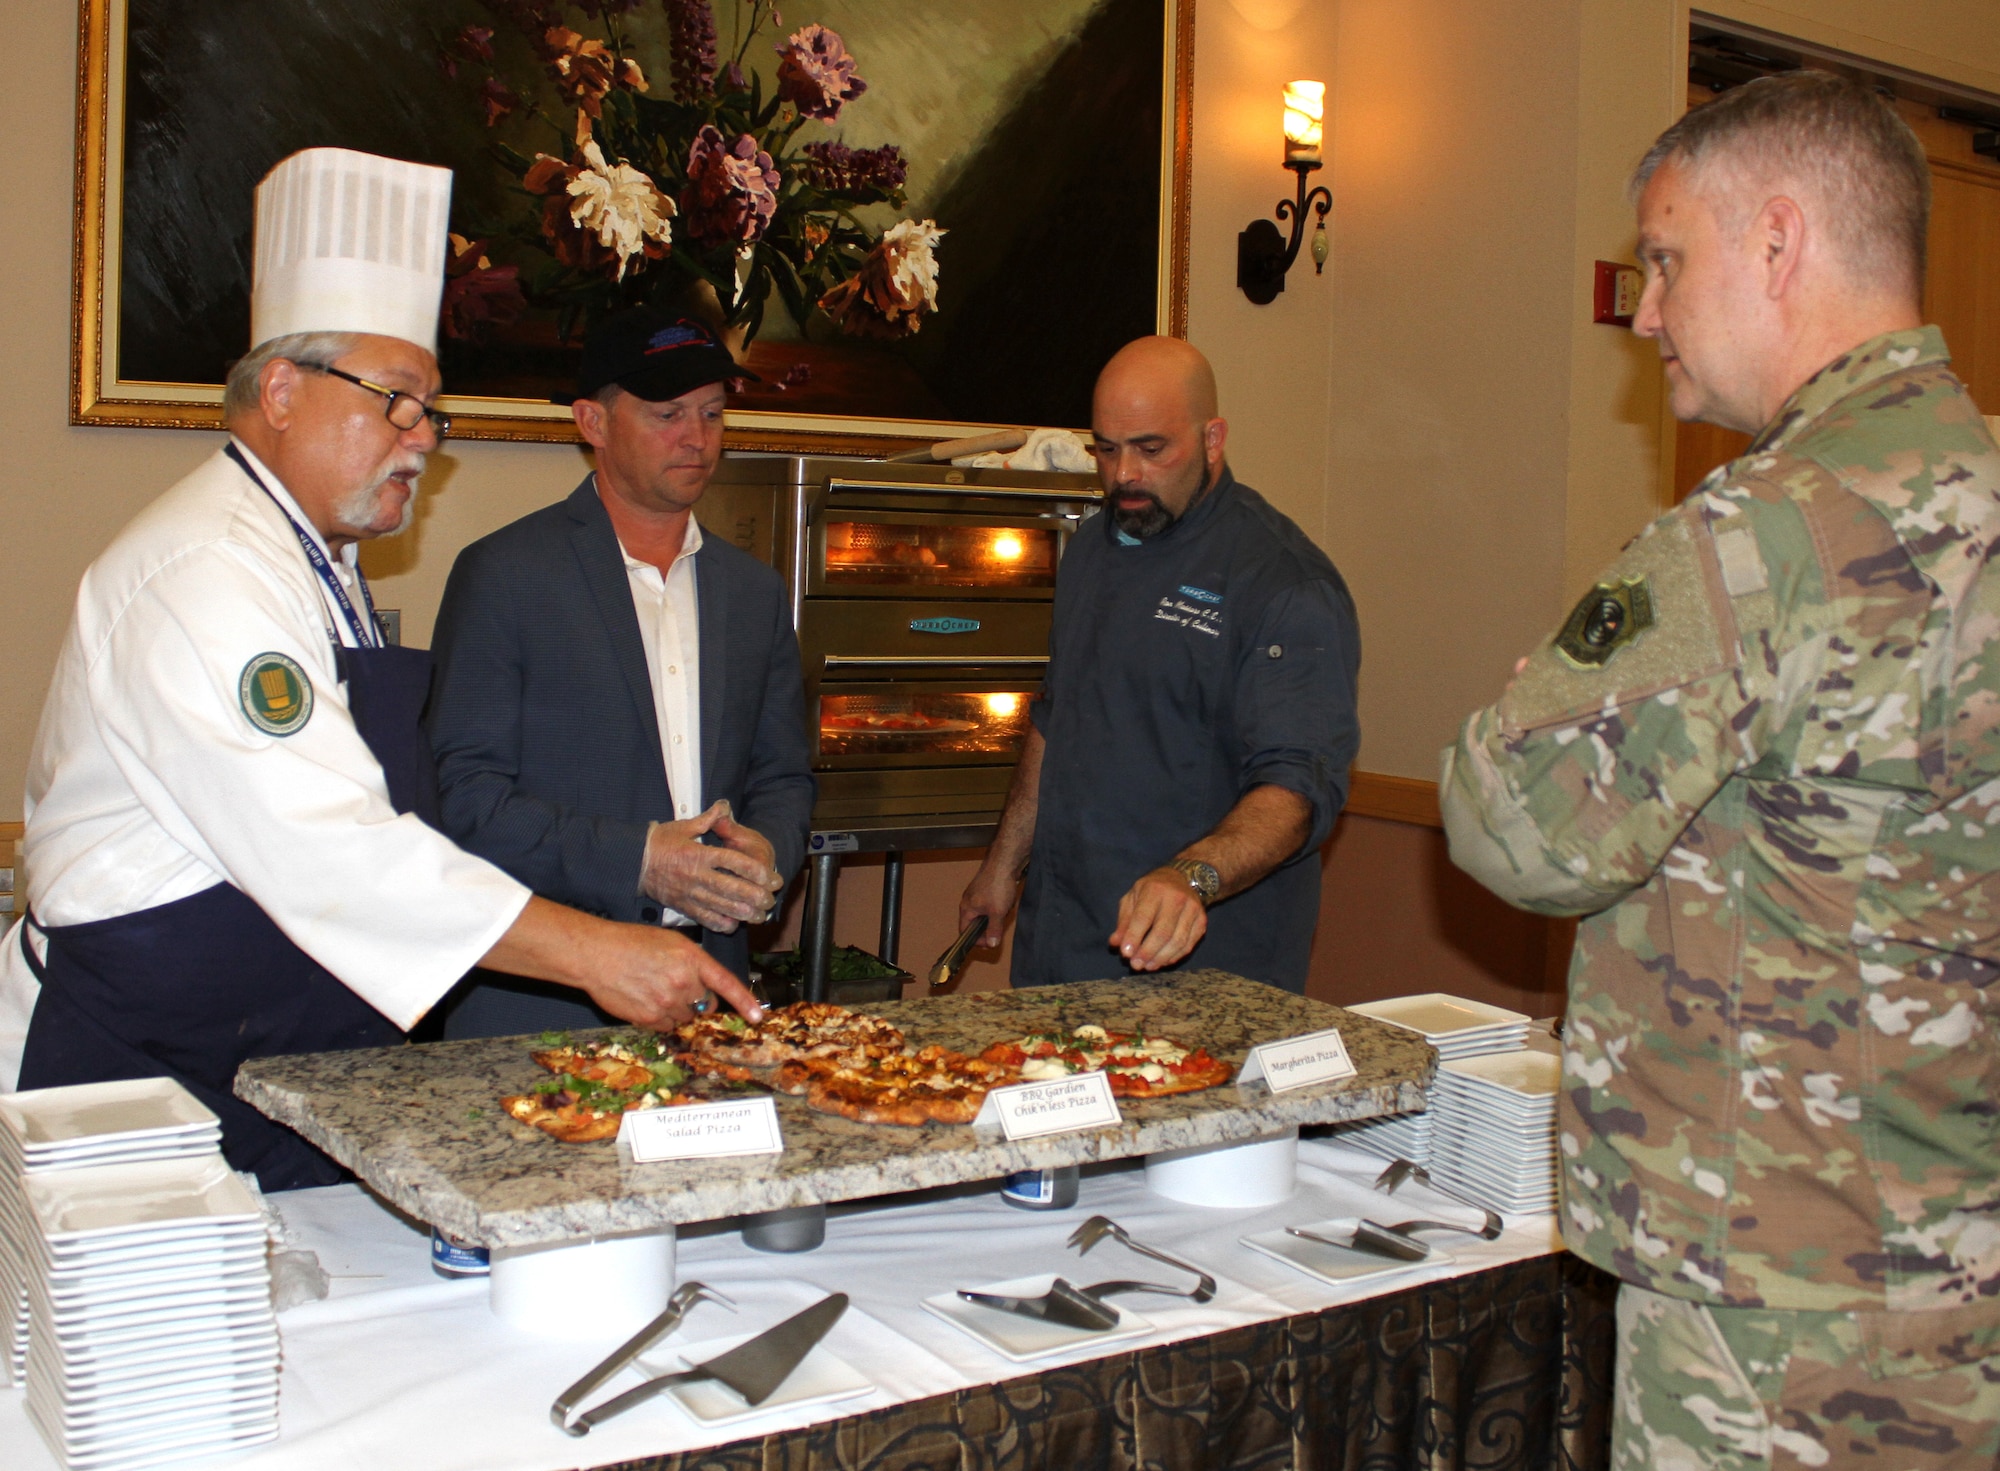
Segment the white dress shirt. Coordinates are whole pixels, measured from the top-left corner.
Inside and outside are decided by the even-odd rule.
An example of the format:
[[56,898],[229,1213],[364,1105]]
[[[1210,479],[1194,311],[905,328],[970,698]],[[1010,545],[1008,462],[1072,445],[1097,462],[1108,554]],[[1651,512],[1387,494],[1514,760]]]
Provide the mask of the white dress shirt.
[[[38,729],[26,783],[28,902],[39,925],[62,926],[121,916],[185,898],[228,880],[256,902],[295,943],[399,1027],[413,1024],[507,931],[530,897],[527,888],[390,804],[383,771],[354,725],[327,631],[351,643],[279,506],[220,451],[139,514],[85,572]],[[248,662],[272,651],[296,661],[313,685],[313,713],[286,736],[267,735],[246,717],[239,684]],[[0,1090],[16,1079],[25,1025],[39,990],[11,932],[0,958]],[[332,562],[359,603],[351,548]],[[283,498],[278,478],[257,466],[269,487]]]
[[[690,515],[683,545],[664,576],[655,565],[635,558],[620,544],[642,639],[653,694],[663,760],[675,821],[695,817],[703,810],[696,552],[704,540],[698,522]],[[663,906],[661,924],[684,927],[696,922],[675,909]]]

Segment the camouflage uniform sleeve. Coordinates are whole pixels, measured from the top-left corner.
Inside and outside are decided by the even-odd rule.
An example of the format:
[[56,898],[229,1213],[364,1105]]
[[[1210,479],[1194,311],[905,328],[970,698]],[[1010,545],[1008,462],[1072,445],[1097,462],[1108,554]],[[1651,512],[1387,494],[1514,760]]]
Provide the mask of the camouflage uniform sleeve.
[[[1498,703],[1469,717],[1457,743],[1445,751],[1440,796],[1453,861],[1508,902],[1542,914],[1593,914],[1646,883],[1695,814],[1733,773],[1756,761],[1767,721],[1768,635],[1754,661],[1743,659],[1730,592],[1764,574],[1755,538],[1735,531],[1718,538],[1710,524],[1721,503],[1699,494],[1648,527],[1515,675]],[[1740,527],[1741,506],[1725,508]]]

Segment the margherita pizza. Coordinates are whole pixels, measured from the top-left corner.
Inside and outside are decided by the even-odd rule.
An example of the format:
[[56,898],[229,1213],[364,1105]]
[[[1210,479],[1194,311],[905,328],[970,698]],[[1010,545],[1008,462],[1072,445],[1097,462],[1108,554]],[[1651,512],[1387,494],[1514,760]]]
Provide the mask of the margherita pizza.
[[1143,1098],[1206,1090],[1229,1081],[1234,1071],[1199,1047],[1190,1049],[1163,1037],[1115,1033],[1094,1025],[1083,1025],[1069,1032],[1030,1034],[1016,1042],[995,1044],[981,1055],[985,1060],[1018,1070],[1022,1081],[1049,1081],[1088,1071],[1105,1071],[1114,1095]]

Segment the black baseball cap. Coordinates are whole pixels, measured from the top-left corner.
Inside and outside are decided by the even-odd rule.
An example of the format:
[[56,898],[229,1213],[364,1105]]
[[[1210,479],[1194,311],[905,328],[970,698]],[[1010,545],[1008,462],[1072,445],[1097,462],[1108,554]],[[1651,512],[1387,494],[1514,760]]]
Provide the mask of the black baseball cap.
[[755,380],[759,376],[740,366],[715,333],[703,323],[679,314],[651,308],[635,308],[606,317],[586,338],[575,396],[588,399],[612,384],[650,403],[674,399],[705,385],[738,378]]

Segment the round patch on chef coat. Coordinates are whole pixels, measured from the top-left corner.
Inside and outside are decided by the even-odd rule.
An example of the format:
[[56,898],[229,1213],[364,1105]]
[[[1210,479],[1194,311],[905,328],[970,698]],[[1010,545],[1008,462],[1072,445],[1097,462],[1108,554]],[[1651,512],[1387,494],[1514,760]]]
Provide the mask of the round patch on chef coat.
[[253,657],[244,667],[239,682],[239,699],[246,717],[259,729],[273,736],[286,737],[305,727],[313,710],[313,686],[299,663],[279,652],[265,652]]

